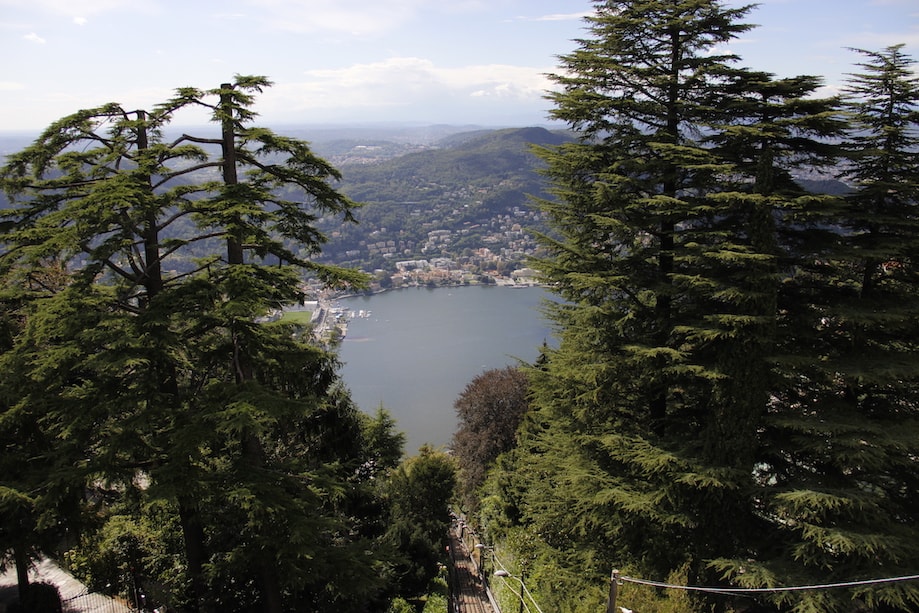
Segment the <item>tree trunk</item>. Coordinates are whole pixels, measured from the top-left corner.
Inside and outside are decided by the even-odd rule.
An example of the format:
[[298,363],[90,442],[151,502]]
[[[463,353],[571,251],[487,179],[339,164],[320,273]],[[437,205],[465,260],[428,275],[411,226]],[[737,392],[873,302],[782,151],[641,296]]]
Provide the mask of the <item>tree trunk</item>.
[[[208,594],[208,589],[203,569],[206,558],[204,530],[195,507],[195,503],[180,495],[178,501],[180,524],[182,528],[187,568],[187,576],[191,590],[191,611],[204,613],[211,610]],[[146,212],[142,234],[144,258],[141,282],[145,289],[147,306],[163,291],[164,285],[162,272],[157,213],[151,209]],[[159,387],[165,397],[174,399],[178,406],[180,394],[175,368],[172,364],[165,362],[160,365],[162,369],[160,376]],[[143,150],[149,147],[147,131],[144,122],[147,114],[143,111],[137,111],[140,126],[137,135],[137,150]],[[153,194],[152,178],[148,176],[147,182]]]
[[29,570],[31,561],[25,549],[20,546],[14,547],[14,555],[17,578],[17,583],[20,602],[24,601],[29,591],[30,584],[29,579]]
[[261,564],[259,574],[259,585],[263,598],[263,611],[266,613],[282,613],[281,590],[278,582],[275,565]]
[[179,515],[184,538],[187,568],[187,573],[192,591],[193,605],[193,611],[203,613],[210,611],[207,586],[203,569],[205,560],[204,531],[202,527],[196,510],[181,500],[179,506]]
[[[222,84],[220,88],[226,91],[220,95],[220,102],[222,113],[222,131],[223,179],[226,186],[239,184],[235,143],[235,129],[233,117],[232,95],[228,91],[233,88],[232,84]],[[276,565],[264,560],[260,567],[257,577],[265,613],[282,613],[282,601],[281,588],[278,582]],[[256,468],[265,466],[265,454],[261,442],[256,435],[246,432],[242,434],[243,460]],[[252,366],[245,348],[239,346],[238,339],[234,338],[234,367],[238,384],[251,380],[254,376]],[[234,236],[231,232],[227,238],[227,261],[230,266],[244,264],[244,236]]]

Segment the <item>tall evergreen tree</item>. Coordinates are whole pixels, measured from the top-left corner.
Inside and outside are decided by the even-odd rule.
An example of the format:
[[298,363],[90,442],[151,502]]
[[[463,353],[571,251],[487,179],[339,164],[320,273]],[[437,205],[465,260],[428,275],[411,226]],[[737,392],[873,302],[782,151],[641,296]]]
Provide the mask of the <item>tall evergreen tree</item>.
[[[850,158],[845,177],[853,182],[855,191],[838,206],[823,209],[816,218],[835,240],[823,242],[813,230],[808,235],[819,248],[800,249],[799,268],[783,284],[783,307],[778,316],[785,358],[779,365],[783,377],[772,393],[768,418],[762,425],[763,452],[756,467],[763,485],[763,515],[773,527],[754,564],[740,559],[724,566],[735,580],[748,585],[843,582],[901,576],[919,567],[917,552],[915,478],[917,443],[916,346],[919,335],[914,264],[917,192],[917,81],[907,68],[912,62],[894,46],[880,53],[863,52],[869,61],[851,78],[847,102],[851,119]],[[919,592],[913,583],[893,582],[858,586],[853,589],[784,594],[775,598],[780,606],[799,611],[885,610],[902,611],[914,609]]]
[[[45,489],[46,474],[55,468],[47,459],[54,444],[35,417],[27,412],[14,410],[17,397],[0,388],[0,491],[0,563],[7,567],[11,563],[15,569],[20,602],[29,599],[30,585],[29,571],[32,562],[66,535],[65,528],[77,523],[73,513],[79,509],[77,502],[82,494],[79,488],[73,488],[65,495]],[[0,356],[12,349],[23,324],[20,314],[23,292],[13,282],[0,290]],[[56,287],[64,275],[50,265],[40,284],[46,287]]]
[[[588,19],[593,38],[579,41],[579,49],[561,59],[566,72],[554,78],[562,88],[551,96],[556,106],[552,115],[569,122],[582,135],[578,142],[542,152],[558,200],[542,203],[555,234],[544,240],[550,255],[536,264],[565,300],[553,313],[561,329],[559,350],[551,352],[547,366],[532,372],[538,435],[528,443],[553,477],[533,487],[534,505],[544,513],[538,530],[560,543],[579,542],[607,564],[643,560],[642,571],[661,576],[691,558],[700,576],[702,560],[725,534],[696,528],[734,492],[736,475],[717,463],[707,464],[698,444],[719,420],[712,407],[713,386],[724,376],[702,352],[720,332],[702,309],[702,300],[711,300],[719,283],[721,299],[736,302],[726,272],[704,267],[725,253],[733,238],[718,226],[724,207],[709,197],[730,167],[704,146],[703,133],[717,120],[712,101],[729,80],[731,57],[712,52],[749,27],[738,22],[750,8],[727,9],[717,2],[597,2],[597,15]],[[716,443],[728,449],[733,441],[724,438]]]
[[851,148],[851,167],[843,176],[855,184],[855,191],[849,199],[851,205],[846,215],[850,241],[860,254],[862,274],[857,291],[867,299],[887,280],[911,280],[911,274],[904,269],[915,255],[917,238],[915,209],[919,196],[919,162],[916,157],[919,146],[919,78],[915,73],[916,61],[903,53],[901,44],[877,52],[857,50],[867,61],[857,65],[864,71],[851,76],[846,92],[852,117]]
[[[162,328],[145,331],[144,312],[164,287],[160,262],[179,247],[160,244],[160,235],[189,214],[182,206],[190,189],[162,188],[155,193],[156,181],[166,184],[170,178],[169,164],[188,165],[203,154],[190,148],[171,148],[149,142],[167,118],[149,118],[144,112],[129,113],[114,104],[78,112],[51,125],[33,145],[10,157],[3,171],[4,186],[14,207],[4,212],[5,224],[3,260],[8,282],[26,292],[21,316],[30,324],[6,359],[7,384],[18,397],[10,408],[44,422],[46,436],[59,439],[54,451],[63,472],[54,483],[82,487],[101,474],[108,481],[131,483],[135,469],[150,460],[150,441],[142,435],[143,429],[124,427],[147,404],[143,420],[156,425],[170,385],[176,383],[169,361],[156,353],[162,349]],[[70,271],[70,276],[54,286],[43,282],[41,272],[55,261]],[[64,391],[83,388],[80,395]]]
[[[558,78],[554,116],[568,121],[582,136],[577,143],[542,152],[557,200],[542,203],[555,233],[543,239],[549,255],[536,264],[567,302],[552,308],[561,339],[543,367],[532,371],[535,410],[512,460],[525,477],[508,477],[503,487],[515,502],[508,513],[533,524],[551,548],[584,564],[604,564],[662,578],[685,564],[690,582],[713,584],[725,580],[747,586],[818,584],[823,577],[864,579],[873,560],[873,576],[895,574],[893,561],[913,559],[903,529],[911,515],[905,466],[910,464],[912,342],[906,313],[912,290],[902,285],[895,305],[854,305],[852,270],[864,271],[866,231],[839,198],[806,194],[792,179],[795,169],[815,170],[833,163],[841,151],[827,142],[841,135],[838,101],[813,98],[819,79],[807,76],[784,79],[734,68],[710,50],[746,28],[735,23],[748,9],[727,10],[719,2],[597,2],[598,14],[588,20],[593,37],[561,60],[567,72]],[[770,599],[781,610],[834,610],[841,606],[912,607],[912,589],[899,585],[830,592],[782,593]],[[871,351],[853,351],[856,332],[881,322],[898,321],[895,329],[864,337]],[[892,269],[914,247],[903,231],[882,260]],[[907,206],[897,217],[908,226],[913,212]],[[904,425],[903,437],[889,431],[895,422]]]
[[[673,285],[681,247],[679,233],[705,213],[708,207],[697,196],[711,180],[711,158],[699,147],[697,132],[709,114],[710,100],[732,57],[709,53],[749,27],[736,23],[750,8],[726,9],[714,2],[596,2],[597,15],[588,19],[593,38],[579,41],[580,48],[561,59],[569,74],[553,77],[563,89],[549,96],[555,102],[552,117],[566,121],[582,135],[581,142],[552,151],[543,150],[549,177],[556,182],[562,206],[544,205],[557,230],[562,231],[567,243],[549,246],[560,257],[540,263],[552,280],[560,282],[564,297],[609,306],[609,285],[629,294],[632,304],[621,302],[632,315],[622,334],[633,341],[628,359],[636,368],[665,370],[680,359],[672,346],[671,335],[679,319],[679,289]],[[645,418],[660,432],[663,428],[673,384],[662,375],[642,392]],[[638,288],[649,288],[651,295],[631,293]]]
[[[283,555],[274,546],[291,540],[278,532],[280,517],[304,517],[303,501],[290,493],[299,489],[297,481],[286,485],[265,477],[271,465],[262,437],[301,411],[311,411],[330,386],[332,361],[302,347],[299,356],[307,358],[281,367],[270,356],[277,355],[279,339],[256,321],[269,310],[292,304],[301,296],[299,271],[291,266],[265,266],[268,257],[316,272],[328,282],[356,281],[359,276],[346,271],[313,264],[307,257],[317,252],[324,239],[313,225],[319,213],[340,213],[349,221],[353,204],[329,186],[327,180],[339,178],[337,171],[311,153],[306,143],[278,136],[265,129],[250,128],[252,94],[270,84],[262,77],[241,77],[210,92],[181,91],[180,103],[191,97],[198,105],[213,97],[213,120],[221,126],[220,139],[206,139],[183,136],[183,140],[220,147],[220,159],[209,162],[221,172],[221,182],[210,187],[211,197],[203,199],[198,210],[200,224],[217,229],[225,241],[225,266],[215,268],[206,280],[207,296],[199,311],[209,317],[209,336],[212,340],[205,362],[213,364],[208,388],[220,411],[215,416],[231,439],[224,443],[237,450],[233,455],[232,474],[247,522],[243,530],[253,541],[236,553],[257,562],[259,586],[265,611],[282,611],[283,570],[297,567],[293,564],[281,566]],[[311,205],[279,196],[281,189],[294,187]],[[318,532],[315,526],[303,525],[296,528],[292,522],[287,526],[306,534]],[[309,385],[295,384],[280,374],[289,372]],[[305,255],[299,255],[288,246],[292,240]],[[284,347],[281,355],[297,356],[296,352]],[[301,372],[288,370],[296,363]],[[308,503],[318,510],[318,500]]]
[[[146,475],[145,495],[163,497],[176,503],[185,535],[189,577],[194,594],[189,608],[211,609],[220,582],[208,584],[204,565],[214,568],[211,576],[244,586],[233,559],[262,560],[258,601],[266,610],[281,611],[283,593],[304,599],[304,589],[328,593],[345,560],[373,588],[366,545],[350,545],[348,519],[337,503],[345,480],[363,461],[356,452],[329,452],[328,436],[360,439],[360,421],[333,394],[335,357],[292,337],[291,329],[259,324],[255,319],[302,298],[300,270],[331,284],[361,282],[361,275],[310,261],[325,239],[312,225],[319,215],[330,213],[351,221],[354,204],[331,187],[339,173],[312,153],[306,144],[249,126],[253,94],[270,84],[262,77],[238,77],[235,82],[210,91],[186,89],[151,113],[126,113],[117,104],[78,113],[51,126],[34,145],[11,157],[2,177],[15,205],[6,215],[4,262],[11,272],[30,279],[51,259],[65,262],[72,273],[65,287],[23,310],[28,325],[4,358],[14,410],[34,415],[58,443],[54,453],[63,471],[50,477],[71,484],[115,483],[133,489],[138,473]],[[209,106],[223,131],[218,139],[184,136],[168,143],[161,131],[176,112],[193,105]],[[221,181],[195,180],[211,167],[221,170]],[[324,567],[309,563],[317,549],[327,549]],[[222,153],[216,160],[207,151],[216,144]],[[214,239],[224,239],[225,249],[215,248]]]
[[397,557],[393,581],[398,593],[411,597],[423,596],[429,588],[432,579],[437,575],[439,567],[447,564],[446,550],[448,530],[450,526],[450,505],[456,485],[456,468],[452,458],[424,444],[417,455],[407,459],[390,475],[389,492],[389,522],[386,537]]

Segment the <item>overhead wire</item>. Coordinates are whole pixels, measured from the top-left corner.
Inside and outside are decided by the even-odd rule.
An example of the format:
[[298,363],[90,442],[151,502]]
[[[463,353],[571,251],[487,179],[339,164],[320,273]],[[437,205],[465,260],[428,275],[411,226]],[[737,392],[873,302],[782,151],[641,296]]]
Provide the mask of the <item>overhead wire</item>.
[[[791,592],[823,590],[844,588],[919,580],[919,574],[873,579],[794,586],[757,588],[692,586],[680,585],[637,578],[616,574],[616,581],[645,585],[653,587],[720,594],[734,594],[741,595],[746,594]],[[491,555],[494,563],[511,576],[519,581],[522,587],[520,594],[508,586],[516,594],[521,597],[522,603],[524,594],[528,597],[535,607],[542,613],[538,605],[522,579],[510,574],[497,556],[495,551],[491,548]],[[502,577],[506,584],[508,578]],[[530,606],[525,605],[528,612]]]
[[919,580],[919,574],[877,579],[851,581],[809,585],[765,588],[743,588],[692,586],[685,586],[635,578],[626,576],[617,576],[618,581],[651,586],[653,587],[713,593],[742,594],[761,593],[771,593],[820,590],[853,587],[898,582]]
[[[522,578],[516,576],[509,572],[506,566],[502,563],[493,548],[491,551],[491,556],[496,566],[498,566],[508,574],[507,577],[501,576],[502,579],[511,591],[519,597],[527,612],[531,611],[530,606],[525,602],[527,597],[538,613],[544,613],[539,606],[532,594],[526,586]],[[516,591],[509,583],[508,578],[509,576],[520,583],[521,588],[520,592]]]

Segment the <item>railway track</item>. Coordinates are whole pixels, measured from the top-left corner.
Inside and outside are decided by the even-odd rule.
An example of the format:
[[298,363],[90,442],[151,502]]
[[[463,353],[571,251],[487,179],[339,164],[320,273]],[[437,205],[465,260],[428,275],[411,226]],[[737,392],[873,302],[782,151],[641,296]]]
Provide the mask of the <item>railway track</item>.
[[452,585],[452,613],[497,613],[490,603],[485,586],[483,584],[477,568],[463,542],[455,532],[451,530],[450,537],[450,548],[452,567],[451,571]]

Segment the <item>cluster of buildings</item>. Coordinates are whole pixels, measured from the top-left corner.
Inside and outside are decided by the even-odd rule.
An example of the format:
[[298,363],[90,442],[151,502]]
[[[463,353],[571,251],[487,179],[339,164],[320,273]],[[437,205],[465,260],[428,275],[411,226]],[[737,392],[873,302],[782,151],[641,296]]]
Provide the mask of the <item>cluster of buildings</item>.
[[[396,262],[396,272],[389,275],[389,287],[432,286],[480,283],[491,283],[499,285],[532,285],[537,283],[537,272],[529,267],[516,268],[502,273],[495,269],[483,271],[477,266],[470,266],[468,260],[464,266],[451,259],[440,257],[429,260],[425,259],[408,260]],[[480,253],[481,261],[497,262],[500,258],[492,259],[493,254]],[[383,271],[376,271],[376,278],[378,285],[387,273]],[[480,250],[487,252],[487,247]]]
[[527,258],[535,253],[538,247],[534,237],[526,229],[542,225],[539,211],[516,207],[506,214],[499,214],[485,221],[474,222],[457,219],[449,215],[436,222],[426,222],[414,231],[403,230],[391,231],[384,227],[376,228],[337,257],[332,257],[338,263],[372,272],[376,279],[387,278],[396,284],[442,284],[457,283],[489,277],[497,279],[514,277],[513,272],[522,268]]

